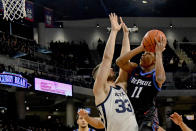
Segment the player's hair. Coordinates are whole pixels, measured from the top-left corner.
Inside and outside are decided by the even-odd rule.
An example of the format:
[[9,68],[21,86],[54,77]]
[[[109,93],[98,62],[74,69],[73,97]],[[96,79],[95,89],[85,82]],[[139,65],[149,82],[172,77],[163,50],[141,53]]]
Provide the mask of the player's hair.
[[77,113],[76,118],[76,122],[79,118],[79,115]]
[[97,65],[97,66],[93,68],[92,74],[94,81],[96,79],[96,75],[98,70],[100,66],[100,64]]

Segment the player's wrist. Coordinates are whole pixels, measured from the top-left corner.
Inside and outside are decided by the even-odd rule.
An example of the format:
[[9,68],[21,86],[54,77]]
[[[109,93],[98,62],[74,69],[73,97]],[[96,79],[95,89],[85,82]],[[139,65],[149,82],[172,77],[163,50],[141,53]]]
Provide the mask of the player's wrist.
[[156,51],[156,53],[155,51],[156,55],[162,55],[162,51]]
[[117,34],[119,30],[115,29],[112,29],[111,32],[112,33],[116,35]]
[[177,124],[180,126],[184,125],[183,124],[183,121],[182,121]]
[[124,36],[128,36],[129,35],[129,31],[123,31],[124,35]]

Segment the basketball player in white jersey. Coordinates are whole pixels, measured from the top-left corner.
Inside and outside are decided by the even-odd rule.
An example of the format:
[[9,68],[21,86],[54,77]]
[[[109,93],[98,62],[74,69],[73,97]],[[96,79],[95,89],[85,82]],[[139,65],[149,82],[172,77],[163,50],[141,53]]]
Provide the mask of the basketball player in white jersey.
[[104,124],[105,130],[106,131],[138,131],[138,127],[132,106],[130,101],[129,100],[123,87],[126,86],[126,81],[121,83],[120,76],[124,75],[122,69],[119,73],[119,76],[116,81],[116,84],[115,81],[115,74],[112,68],[111,67],[114,51],[116,37],[118,32],[123,24],[123,23],[119,24],[118,21],[118,17],[114,14],[112,12],[109,16],[111,24],[111,31],[104,52],[101,64],[95,67],[93,71],[93,77],[95,80],[93,91],[95,98],[95,104],[96,104],[99,111]]

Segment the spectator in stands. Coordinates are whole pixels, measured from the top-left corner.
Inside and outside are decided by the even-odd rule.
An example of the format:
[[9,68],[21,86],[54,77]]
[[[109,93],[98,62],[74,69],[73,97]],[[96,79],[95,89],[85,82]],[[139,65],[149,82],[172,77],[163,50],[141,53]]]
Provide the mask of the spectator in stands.
[[88,123],[87,122],[82,115],[78,114],[77,117],[77,119],[78,129],[74,130],[75,131],[95,131],[95,130],[88,127]]
[[189,69],[188,68],[185,60],[183,60],[182,65],[182,70],[185,72],[189,72]]
[[183,42],[189,42],[189,41],[186,36],[185,36],[182,41]]
[[89,116],[87,111],[84,109],[80,109],[78,112],[78,114],[84,118],[89,124],[90,125],[95,128],[98,129],[104,129],[105,127],[104,128],[104,123],[102,122],[100,117],[91,117]]
[[176,48],[177,50],[177,40],[174,40],[173,45],[175,50]]
[[170,119],[177,125],[181,128],[182,131],[194,131],[191,129],[183,122],[182,115],[177,114],[179,113],[174,112],[171,116],[170,114]]

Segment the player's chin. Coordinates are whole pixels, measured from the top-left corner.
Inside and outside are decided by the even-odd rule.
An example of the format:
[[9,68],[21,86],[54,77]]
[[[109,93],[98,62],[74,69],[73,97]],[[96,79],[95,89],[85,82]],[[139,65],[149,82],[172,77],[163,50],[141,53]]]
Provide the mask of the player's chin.
[[141,58],[140,61],[140,65],[142,65],[143,64]]
[[146,63],[142,60],[140,60],[140,66],[145,67],[146,67]]
[[140,61],[140,66],[143,67],[147,68],[148,66],[149,68],[149,63],[141,62]]
[[84,128],[88,125],[86,124],[82,124],[82,126],[80,127]]

